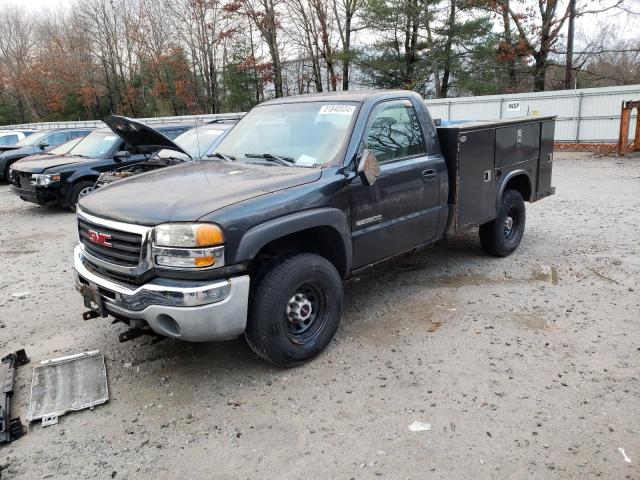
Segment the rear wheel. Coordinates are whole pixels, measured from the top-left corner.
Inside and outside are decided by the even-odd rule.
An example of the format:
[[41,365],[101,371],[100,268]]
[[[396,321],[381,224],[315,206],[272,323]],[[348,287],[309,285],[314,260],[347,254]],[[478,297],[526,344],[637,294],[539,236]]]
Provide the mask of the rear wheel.
[[78,201],[85,196],[89,194],[93,191],[95,182],[89,181],[81,181],[73,185],[68,195],[67,204],[72,211],[75,211]]
[[333,337],[338,327],[341,315],[343,299],[342,280],[334,265],[321,256],[313,254],[298,254],[284,259],[272,266],[264,273],[256,286],[251,300],[250,311],[245,337],[249,345],[258,356],[278,366],[289,367],[304,363],[317,355],[326,347]]
[[506,190],[503,195],[497,217],[492,221],[481,225],[479,231],[481,244],[484,250],[488,253],[495,256],[504,257],[513,253],[519,245],[523,236],[525,227],[525,206],[523,198],[521,194],[514,190]]

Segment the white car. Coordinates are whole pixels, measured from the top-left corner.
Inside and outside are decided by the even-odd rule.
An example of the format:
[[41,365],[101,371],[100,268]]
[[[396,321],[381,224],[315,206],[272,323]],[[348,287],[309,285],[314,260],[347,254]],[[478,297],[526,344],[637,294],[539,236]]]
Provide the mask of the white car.
[[27,130],[0,130],[0,147],[12,146],[13,145],[27,136],[37,131],[35,130]]

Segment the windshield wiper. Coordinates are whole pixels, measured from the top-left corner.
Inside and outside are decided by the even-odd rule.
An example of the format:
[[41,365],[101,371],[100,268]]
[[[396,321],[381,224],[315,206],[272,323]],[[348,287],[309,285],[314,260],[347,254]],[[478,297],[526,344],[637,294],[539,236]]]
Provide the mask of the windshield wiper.
[[293,159],[294,158],[278,156],[268,153],[254,154],[256,153],[249,153],[244,156],[248,158],[262,158],[266,160],[274,162],[284,166],[295,166],[295,163]]
[[217,158],[222,159],[226,161],[234,161],[235,157],[218,152],[214,152],[216,153],[209,154],[208,153],[207,158]]

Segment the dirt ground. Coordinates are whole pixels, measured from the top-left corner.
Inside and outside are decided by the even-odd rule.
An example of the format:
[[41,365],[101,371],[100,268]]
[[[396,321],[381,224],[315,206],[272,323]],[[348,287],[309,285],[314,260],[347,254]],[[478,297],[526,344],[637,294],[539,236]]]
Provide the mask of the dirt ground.
[[[14,197],[5,183],[0,185],[0,354],[25,347],[32,363],[17,372],[15,404],[23,418],[29,401],[31,367],[46,359],[98,348],[107,358],[111,401],[95,410],[70,413],[52,427],[31,424],[27,436],[0,449],[1,479],[65,478],[218,479],[378,478],[401,479],[640,478],[640,158],[598,158],[586,153],[558,153],[555,164],[557,195],[528,207],[526,233],[518,252],[507,259],[491,259],[482,253],[476,233],[461,236],[426,251],[382,266],[346,284],[346,310],[337,336],[326,352],[310,364],[290,370],[279,370],[257,360],[241,340],[219,344],[194,344],[166,341],[151,346],[149,338],[118,344],[117,333],[125,328],[105,320],[83,321],[81,297],[73,290],[71,252],[76,239],[74,215],[60,209],[35,207]],[[412,432],[408,427],[414,421],[431,423],[430,431]]]

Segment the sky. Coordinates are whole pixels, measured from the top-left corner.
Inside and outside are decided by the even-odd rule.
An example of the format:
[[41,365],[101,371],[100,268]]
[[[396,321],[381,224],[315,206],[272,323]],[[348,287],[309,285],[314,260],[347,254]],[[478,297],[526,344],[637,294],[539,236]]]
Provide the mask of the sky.
[[[578,19],[576,23],[576,43],[579,44],[583,38],[593,32],[594,26],[599,23],[611,24],[617,32],[620,32],[621,37],[629,39],[640,37],[640,0],[624,0],[624,5],[631,10],[638,13],[638,15],[631,15],[619,11],[615,12],[612,11],[597,15],[590,15],[586,17]],[[75,0],[0,0],[0,6],[8,4],[19,5],[27,9],[35,12],[47,8],[53,9],[71,4]],[[618,0],[578,0],[579,4],[587,5],[587,8],[597,8],[598,5],[610,4]],[[558,11],[563,11],[566,0],[561,0],[561,5]],[[522,0],[515,0],[514,4],[522,3]],[[534,0],[528,0],[533,3],[538,3]]]

